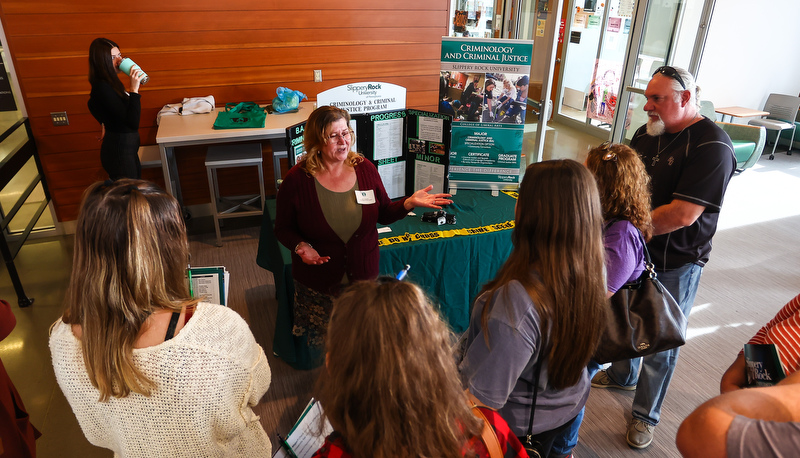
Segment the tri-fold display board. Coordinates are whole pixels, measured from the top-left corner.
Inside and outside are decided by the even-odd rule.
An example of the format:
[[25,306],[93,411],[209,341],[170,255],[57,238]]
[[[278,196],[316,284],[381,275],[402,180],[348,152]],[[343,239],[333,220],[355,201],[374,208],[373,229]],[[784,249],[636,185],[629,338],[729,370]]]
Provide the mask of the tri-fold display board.
[[[351,118],[351,127],[355,133],[352,149],[362,154],[376,165],[388,195],[392,199],[411,194],[418,189],[433,185],[433,192],[445,192],[449,186],[447,179],[450,147],[451,116],[433,112],[410,109],[401,109],[376,113],[354,114]],[[305,122],[287,128],[287,144],[289,155],[290,166],[294,166],[306,152],[301,148]]]

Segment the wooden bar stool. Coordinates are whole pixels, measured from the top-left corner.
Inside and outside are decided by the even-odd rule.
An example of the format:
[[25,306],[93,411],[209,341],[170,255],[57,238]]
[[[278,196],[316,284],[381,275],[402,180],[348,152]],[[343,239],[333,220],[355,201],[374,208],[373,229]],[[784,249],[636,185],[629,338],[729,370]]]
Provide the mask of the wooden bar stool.
[[139,147],[138,154],[140,161],[142,169],[149,168],[162,168],[162,162],[160,153],[158,145],[144,145]]
[[[259,215],[263,214],[263,207],[265,200],[265,194],[262,163],[261,143],[239,143],[237,144],[209,146],[205,162],[208,177],[210,194],[212,201],[213,216],[216,233],[216,246],[222,246],[220,227],[220,219]],[[220,196],[217,175],[217,169],[256,166],[259,180],[260,194],[231,197]],[[258,207],[250,205],[260,199]]]

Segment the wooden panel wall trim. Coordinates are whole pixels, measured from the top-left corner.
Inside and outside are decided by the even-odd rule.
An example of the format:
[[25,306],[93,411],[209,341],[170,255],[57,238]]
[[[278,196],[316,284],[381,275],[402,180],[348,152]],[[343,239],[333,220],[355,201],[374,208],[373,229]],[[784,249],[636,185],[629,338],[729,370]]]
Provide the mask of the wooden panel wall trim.
[[[264,104],[271,102],[279,85],[302,91],[313,101],[318,93],[340,85],[363,81],[381,81],[407,87],[407,107],[435,111],[437,104],[439,60],[441,37],[447,33],[449,0],[405,0],[401,2],[377,2],[373,0],[349,0],[333,3],[321,0],[286,1],[282,0],[140,0],[123,4],[97,0],[73,0],[65,3],[46,0],[0,0],[0,16],[31,124],[59,221],[74,220],[83,190],[89,183],[106,177],[99,160],[99,126],[88,110],[88,47],[93,39],[102,35],[119,43],[122,51],[142,66],[152,79],[142,90],[142,116],[140,126],[141,144],[154,144],[157,131],[156,114],[164,104],[178,102],[185,97],[214,95],[218,106],[249,99]],[[205,147],[180,147],[177,156],[185,205],[204,204],[209,200],[204,164]],[[274,193],[271,150],[268,142],[263,142],[264,172],[268,193]],[[223,185],[255,186],[255,176],[230,172],[223,176]],[[70,125],[53,127],[49,112],[67,111]],[[313,70],[322,70],[323,82],[313,82]],[[159,170],[148,170],[146,177],[160,180]]]
[[267,27],[278,30],[291,29],[302,29],[311,31],[321,28],[341,29],[363,27],[435,27],[441,24],[445,11],[397,11],[387,14],[388,10],[352,10],[337,9],[325,11],[321,14],[309,14],[303,11],[284,11],[278,16],[272,11],[247,11],[183,12],[176,14],[165,12],[122,13],[114,11],[97,14],[30,14],[14,15],[14,20],[5,29],[8,35],[50,35],[53,28],[57,28],[64,34],[76,34],[85,33],[87,24],[103,34],[124,33],[153,33],[168,30],[176,33],[194,31],[200,27],[204,30],[236,30],[242,33]]
[[[161,72],[181,72],[183,64],[176,68],[176,62],[180,63],[188,61],[192,61],[191,72],[201,69],[216,71],[220,69],[247,71],[253,70],[260,71],[260,67],[307,64],[315,68],[321,65],[320,56],[325,56],[324,66],[335,67],[362,62],[365,49],[387,61],[415,61],[419,55],[431,56],[439,52],[440,44],[400,43],[378,43],[351,45],[313,44],[309,43],[300,55],[286,55],[285,47],[225,49],[214,50],[149,53],[142,52],[134,54],[123,49],[123,53],[130,56],[152,76],[156,76]],[[53,69],[60,69],[59,77],[77,76],[85,83],[87,76],[87,56],[56,56],[47,59],[37,58],[18,58],[19,65],[17,70],[33,78],[45,78],[53,80]]]
[[[354,44],[359,45],[416,43],[425,44],[430,42],[430,36],[437,40],[445,30],[441,27],[405,27],[377,28],[367,25],[356,29],[315,29],[312,33],[303,29],[290,30],[269,28],[242,32],[237,30],[227,31],[214,31],[156,32],[147,34],[111,32],[103,35],[123,46],[123,51],[136,56],[145,53],[168,52],[184,52],[226,49],[292,48],[319,45],[337,46]],[[16,37],[15,54],[18,58],[33,58],[67,56],[79,56],[85,59],[90,43],[99,33],[65,35],[53,42],[52,37],[44,35],[21,35]]]
[[[128,3],[117,3],[92,0],[72,0],[68,2],[48,2],[48,12],[60,14],[71,13],[102,13],[115,12],[122,13],[155,12],[218,11],[279,11],[285,8],[286,4],[285,0],[238,0],[231,2],[222,2],[218,0],[171,0],[167,2],[160,0],[140,0]],[[370,0],[348,0],[344,2],[325,2],[313,0],[291,2],[291,9],[306,14],[317,11],[342,9],[367,11],[438,10],[442,7],[443,1],[417,0],[405,0],[401,2],[389,2]],[[37,2],[26,0],[10,0],[2,2],[5,14],[36,14],[42,11],[36,7]]]

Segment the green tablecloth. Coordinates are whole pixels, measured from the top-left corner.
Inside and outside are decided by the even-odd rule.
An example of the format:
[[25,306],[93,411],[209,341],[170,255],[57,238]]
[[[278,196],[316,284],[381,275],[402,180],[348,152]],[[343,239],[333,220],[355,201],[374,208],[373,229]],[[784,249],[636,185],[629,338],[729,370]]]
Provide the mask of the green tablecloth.
[[[476,191],[460,190],[446,210],[456,216],[457,224],[439,226],[421,221],[422,212],[429,210],[419,208],[416,216],[409,216],[391,225],[391,232],[380,233],[380,274],[393,276],[407,264],[412,265],[407,278],[421,286],[440,307],[443,317],[455,332],[462,332],[468,327],[471,302],[484,283],[492,278],[511,251],[511,229],[513,225],[515,198],[502,192],[494,198],[489,191]],[[294,290],[291,274],[291,252],[278,242],[273,233],[273,221],[275,214],[275,201],[269,199],[266,203],[259,244],[257,263],[274,274],[278,306],[273,352],[295,368],[307,369],[318,365],[320,356],[307,346],[304,339],[292,335],[292,301]]]

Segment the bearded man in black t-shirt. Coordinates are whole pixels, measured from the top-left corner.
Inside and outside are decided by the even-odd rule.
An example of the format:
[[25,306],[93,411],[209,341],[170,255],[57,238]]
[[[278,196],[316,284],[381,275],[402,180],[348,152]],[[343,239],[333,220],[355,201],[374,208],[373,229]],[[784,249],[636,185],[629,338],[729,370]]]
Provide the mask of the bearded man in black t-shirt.
[[[684,69],[664,65],[655,72],[645,92],[648,123],[637,130],[630,144],[639,154],[651,179],[654,235],[647,245],[656,268],[658,277],[680,305],[688,318],[695,298],[703,268],[709,259],[712,237],[716,230],[719,213],[728,183],[735,170],[736,162],[730,137],[711,120],[699,114],[697,98],[698,89],[693,76]],[[661,408],[680,353],[677,348],[638,359],[613,363],[607,370],[598,372],[592,381],[592,387],[621,389],[636,392],[633,403],[632,419],[628,426],[626,440],[632,448],[646,448],[652,441],[654,428],[660,420]]]

